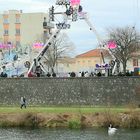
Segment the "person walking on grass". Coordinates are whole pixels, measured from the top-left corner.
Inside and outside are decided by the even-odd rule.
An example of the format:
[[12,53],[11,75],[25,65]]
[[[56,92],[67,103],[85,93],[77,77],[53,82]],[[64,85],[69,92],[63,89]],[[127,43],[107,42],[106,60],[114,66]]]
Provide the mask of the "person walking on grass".
[[20,104],[21,104],[20,108],[22,109],[24,105],[24,108],[26,108],[26,98],[25,97],[21,97],[21,99]]

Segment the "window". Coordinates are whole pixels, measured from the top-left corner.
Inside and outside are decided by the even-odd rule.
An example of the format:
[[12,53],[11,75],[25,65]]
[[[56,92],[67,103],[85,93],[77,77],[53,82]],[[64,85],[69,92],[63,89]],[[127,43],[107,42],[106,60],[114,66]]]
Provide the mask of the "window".
[[8,35],[8,30],[5,29],[4,31],[4,35]]
[[16,29],[16,35],[20,35],[20,29]]
[[138,59],[133,59],[133,66],[138,66]]
[[18,18],[16,18],[16,23],[20,23],[20,19]]
[[4,18],[4,24],[8,24],[8,18]]

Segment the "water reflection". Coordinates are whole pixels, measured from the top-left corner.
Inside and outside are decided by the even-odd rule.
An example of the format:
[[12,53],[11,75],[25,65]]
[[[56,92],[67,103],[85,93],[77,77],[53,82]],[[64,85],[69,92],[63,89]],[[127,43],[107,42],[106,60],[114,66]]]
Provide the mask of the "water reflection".
[[121,129],[113,136],[108,136],[107,130],[101,129],[76,130],[56,129],[14,129],[2,129],[1,127],[0,132],[0,140],[140,140],[140,130],[125,130]]

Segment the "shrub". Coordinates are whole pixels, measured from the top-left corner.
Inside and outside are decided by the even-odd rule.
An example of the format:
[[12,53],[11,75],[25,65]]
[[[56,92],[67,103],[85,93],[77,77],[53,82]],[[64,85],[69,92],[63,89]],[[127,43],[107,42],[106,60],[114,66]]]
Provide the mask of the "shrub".
[[71,129],[80,129],[81,128],[81,124],[80,120],[70,120],[68,123],[68,127]]

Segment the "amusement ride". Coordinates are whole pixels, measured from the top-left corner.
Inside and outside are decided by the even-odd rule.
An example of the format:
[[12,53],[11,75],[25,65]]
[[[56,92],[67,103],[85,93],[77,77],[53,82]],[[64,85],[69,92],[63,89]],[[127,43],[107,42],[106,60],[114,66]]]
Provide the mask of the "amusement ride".
[[[56,0],[56,1],[55,5],[58,7],[63,7],[64,11],[59,12],[55,12],[55,6],[51,6],[49,9],[49,21],[51,22],[55,22],[56,28],[54,31],[50,33],[50,37],[49,38],[46,42],[42,48],[34,58],[32,62],[29,61],[29,57],[25,56],[24,56],[19,60],[17,59],[13,64],[13,62],[9,62],[9,63],[5,65],[1,65],[1,68],[5,69],[5,66],[6,68],[9,64],[9,67],[17,64],[17,65],[21,64],[22,66],[22,73],[27,73],[27,77],[28,76],[35,73],[37,68],[41,68],[41,70],[45,73],[47,72],[44,65],[43,61],[47,54],[46,53],[49,47],[51,47],[52,44],[54,40],[55,40],[62,30],[70,29],[71,27],[71,22],[75,22],[78,20],[84,20],[87,24],[92,32],[95,34],[98,41],[98,45],[100,50],[102,59],[103,61],[103,65],[97,65],[97,69],[102,69],[106,70],[110,69],[111,70],[111,74],[114,75],[119,73],[120,66],[120,62],[119,61],[113,52],[113,48],[114,50],[117,46],[115,42],[116,41],[109,41],[106,45],[98,33],[95,27],[90,21],[88,17],[88,13],[87,12],[83,12],[83,8],[80,4],[80,0]],[[104,57],[102,51],[102,49],[104,49],[108,51],[112,58],[111,63],[109,64],[105,64]],[[54,17],[58,15],[64,16],[63,21],[62,21],[58,23],[57,24]],[[47,23],[45,19],[44,20],[43,24],[44,32],[46,29]],[[17,76],[21,75],[21,73],[17,73]]]

